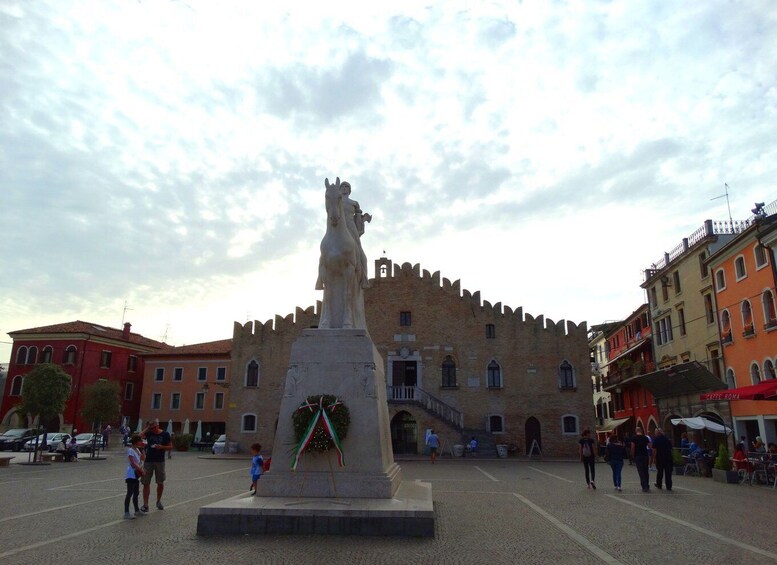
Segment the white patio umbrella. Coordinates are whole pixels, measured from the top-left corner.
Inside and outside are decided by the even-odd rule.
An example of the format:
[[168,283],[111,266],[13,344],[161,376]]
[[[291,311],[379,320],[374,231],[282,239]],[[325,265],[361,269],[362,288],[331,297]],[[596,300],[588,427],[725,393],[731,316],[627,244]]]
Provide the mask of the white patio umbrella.
[[139,418],[136,430],[136,433],[140,433],[142,430],[142,426],[143,422],[142,418]]
[[190,422],[188,418],[184,421],[182,432],[185,435],[190,433]]
[[167,433],[172,434],[173,432],[173,423],[171,419],[168,421],[167,432]]
[[202,424],[201,420],[198,420],[197,425],[197,427],[194,436],[194,442],[197,443],[201,442],[202,438]]

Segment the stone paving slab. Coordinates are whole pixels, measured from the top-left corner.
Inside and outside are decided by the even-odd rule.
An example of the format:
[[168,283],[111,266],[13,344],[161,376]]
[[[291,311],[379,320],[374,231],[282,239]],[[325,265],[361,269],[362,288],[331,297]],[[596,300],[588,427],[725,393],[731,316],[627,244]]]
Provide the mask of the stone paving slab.
[[641,493],[635,468],[624,468],[624,492],[613,491],[607,465],[596,465],[598,491],[586,490],[581,464],[560,461],[470,460],[440,459],[434,466],[424,459],[402,462],[404,480],[431,482],[436,516],[435,538],[414,538],[311,535],[251,536],[197,536],[196,523],[200,507],[229,497],[246,495],[250,482],[248,460],[201,460],[196,453],[175,454],[169,462],[164,511],[152,510],[146,517],[128,521],[122,520],[124,454],[111,448],[105,461],[32,467],[16,465],[0,469],[0,564],[183,563],[189,565],[223,563],[339,563],[466,564],[537,563],[568,564],[609,563],[700,563],[705,565],[777,563],[777,536],[773,535],[777,489],[760,486],[728,485],[697,477],[676,477],[674,492],[652,490],[650,494]]

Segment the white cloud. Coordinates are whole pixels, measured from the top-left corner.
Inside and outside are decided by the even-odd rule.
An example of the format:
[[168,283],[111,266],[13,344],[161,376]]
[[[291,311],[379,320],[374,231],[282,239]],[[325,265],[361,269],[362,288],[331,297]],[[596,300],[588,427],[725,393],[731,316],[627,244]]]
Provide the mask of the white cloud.
[[[125,297],[132,301],[135,328],[157,338],[171,322],[175,344],[229,336],[233,318],[243,321],[247,310],[264,320],[312,304],[318,244],[324,229],[323,178],[348,178],[362,207],[375,215],[364,241],[371,260],[384,249],[395,262],[419,262],[493,301],[525,306],[530,313],[590,322],[627,315],[641,302],[640,271],[709,218],[727,218],[722,183],[730,183],[732,215],[745,218],[754,201],[773,200],[777,147],[773,133],[776,114],[777,9],[765,4],[713,2],[680,7],[653,3],[535,3],[397,2],[386,4],[292,2],[274,6],[245,2],[102,2],[87,4],[17,1],[0,5],[0,186],[4,215],[0,259],[9,275],[0,282],[0,332],[79,318],[117,326]],[[606,239],[619,261],[605,275],[587,271],[592,239]]]

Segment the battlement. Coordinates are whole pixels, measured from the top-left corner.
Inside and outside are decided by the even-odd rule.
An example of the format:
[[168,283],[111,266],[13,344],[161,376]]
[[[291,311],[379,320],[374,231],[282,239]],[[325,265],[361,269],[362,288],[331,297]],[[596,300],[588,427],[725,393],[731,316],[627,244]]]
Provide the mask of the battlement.
[[[439,271],[431,273],[427,270],[422,270],[419,264],[412,265],[406,262],[401,265],[394,265],[388,258],[381,258],[375,261],[375,270],[376,276],[371,282],[409,278],[418,279],[466,302],[483,314],[495,318],[511,318],[514,322],[524,324],[538,330],[546,331],[558,336],[573,336],[587,338],[587,323],[578,324],[563,320],[556,322],[541,315],[536,317],[524,312],[522,307],[512,308],[499,302],[492,305],[488,300],[482,300],[480,291],[473,292],[461,288],[460,280],[451,281],[441,276]],[[243,324],[234,322],[233,341],[253,337],[262,341],[269,339],[274,335],[284,335],[288,333],[298,333],[305,329],[317,326],[322,306],[321,300],[305,309],[297,307],[294,313],[283,316],[278,315],[263,323],[257,320]]]

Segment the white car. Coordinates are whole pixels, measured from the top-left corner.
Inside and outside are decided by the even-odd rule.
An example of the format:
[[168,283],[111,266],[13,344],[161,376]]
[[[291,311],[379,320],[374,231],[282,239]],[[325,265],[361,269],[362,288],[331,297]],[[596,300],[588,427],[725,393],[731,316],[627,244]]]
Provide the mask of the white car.
[[221,434],[214,443],[212,447],[212,454],[222,454],[226,452],[226,434]]
[[[55,451],[58,445],[65,436],[70,436],[66,433],[47,433],[47,450],[51,452]],[[36,439],[34,436],[32,439],[28,440],[23,449],[27,451],[33,451],[36,446]],[[42,449],[44,434],[40,434],[37,439],[37,443],[38,449]]]
[[75,436],[78,452],[91,452],[94,438],[94,445],[95,449],[103,449],[103,442],[102,435],[98,433],[95,434],[91,433],[82,433]]

